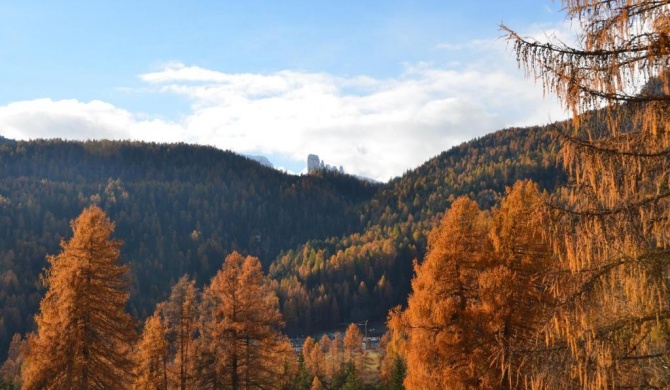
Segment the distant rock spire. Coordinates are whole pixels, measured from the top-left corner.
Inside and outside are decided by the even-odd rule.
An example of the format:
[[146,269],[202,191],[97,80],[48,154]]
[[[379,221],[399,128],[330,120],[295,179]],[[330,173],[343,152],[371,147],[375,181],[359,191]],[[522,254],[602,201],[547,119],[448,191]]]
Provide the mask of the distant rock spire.
[[344,168],[340,165],[339,167],[328,164],[326,164],[324,160],[320,160],[319,156],[314,154],[309,154],[307,160],[307,170],[308,174],[310,174],[321,171],[339,172],[341,174],[345,174]]
[[313,154],[309,154],[307,160],[307,170],[308,174],[310,174],[319,170],[320,170],[321,162],[318,156],[318,155]]

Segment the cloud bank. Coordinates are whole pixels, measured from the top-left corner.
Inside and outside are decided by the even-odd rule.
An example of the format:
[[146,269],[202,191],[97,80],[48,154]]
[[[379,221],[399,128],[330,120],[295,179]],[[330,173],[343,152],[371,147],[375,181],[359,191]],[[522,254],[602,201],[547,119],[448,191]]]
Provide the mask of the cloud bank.
[[0,107],[0,135],[17,139],[51,138],[82,139],[125,139],[161,142],[185,142],[212,145],[240,153],[281,156],[285,162],[272,161],[277,165],[306,161],[307,154],[314,153],[330,164],[344,166],[347,172],[385,181],[464,141],[510,126],[541,124],[566,116],[553,99],[543,98],[541,86],[525,78],[510,53],[505,53],[504,42],[496,40],[462,44],[444,43],[439,49],[474,50],[487,53],[484,57],[465,66],[458,64],[443,66],[432,64],[410,64],[396,78],[382,79],[364,76],[344,77],[329,74],[287,70],[266,74],[233,74],[173,62],[156,71],[138,76],[153,94],[170,94],[186,97],[190,103],[188,114],[175,121],[147,117],[100,101],[54,100],[44,99],[16,102]]

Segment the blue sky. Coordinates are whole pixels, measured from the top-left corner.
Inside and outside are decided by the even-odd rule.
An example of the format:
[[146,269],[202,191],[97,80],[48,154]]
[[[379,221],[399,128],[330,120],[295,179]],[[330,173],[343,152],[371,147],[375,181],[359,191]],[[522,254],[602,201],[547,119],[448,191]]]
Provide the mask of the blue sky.
[[343,165],[346,171],[386,181],[460,142],[509,126],[546,123],[565,116],[553,99],[543,99],[541,86],[525,79],[510,51],[506,50],[498,26],[501,21],[526,35],[565,34],[568,29],[559,5],[549,0],[491,1],[222,1],[87,1],[0,1],[0,134],[11,138],[134,139],[163,142],[186,142],[212,145],[246,154],[264,154],[276,165],[296,173],[303,170],[308,153],[318,153],[328,164]]

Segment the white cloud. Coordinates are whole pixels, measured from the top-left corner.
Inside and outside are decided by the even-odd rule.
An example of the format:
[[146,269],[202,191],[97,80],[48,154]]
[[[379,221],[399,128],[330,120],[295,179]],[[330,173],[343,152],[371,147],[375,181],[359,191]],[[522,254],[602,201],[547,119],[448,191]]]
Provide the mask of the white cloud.
[[84,103],[73,99],[56,101],[49,99],[38,99],[36,100],[15,102],[5,106],[0,106],[0,134],[6,137],[14,139],[57,138],[70,139],[135,139],[140,140],[174,142],[181,140],[184,135],[183,128],[176,124],[156,119],[142,120],[138,116],[107,103],[99,101]]
[[464,141],[508,126],[540,124],[566,117],[553,99],[543,99],[541,86],[524,77],[511,53],[505,51],[505,41],[493,40],[460,45],[461,49],[487,53],[468,64],[445,67],[429,64],[408,65],[403,73],[394,78],[379,79],[366,76],[338,77],[324,73],[285,71],[267,74],[233,74],[172,62],[159,71],[139,75],[140,79],[156,93],[176,94],[187,97],[191,103],[190,113],[174,122],[140,116],[100,101],[82,102],[71,100],[54,101],[47,99],[18,102],[0,108],[0,134],[12,138],[61,137],[71,139],[137,139],[161,142],[180,141],[211,145],[245,154],[281,155],[287,160],[305,161],[308,153],[316,153],[329,164],[343,166],[347,172],[385,181]]

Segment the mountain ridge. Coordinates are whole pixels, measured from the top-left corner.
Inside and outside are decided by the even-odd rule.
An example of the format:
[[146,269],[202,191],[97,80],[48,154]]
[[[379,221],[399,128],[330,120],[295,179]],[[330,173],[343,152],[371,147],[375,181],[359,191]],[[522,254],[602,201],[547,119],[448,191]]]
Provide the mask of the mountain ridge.
[[553,143],[549,133],[550,126],[504,129],[454,147],[430,159],[423,164],[382,186],[370,202],[363,205],[361,216],[362,230],[347,236],[331,237],[325,240],[311,240],[303,245],[283,253],[271,266],[269,272],[278,293],[289,333],[300,334],[333,327],[340,322],[359,322],[367,320],[383,320],[391,307],[404,302],[409,293],[413,260],[424,258],[428,233],[439,220],[442,214],[458,196],[466,195],[477,201],[482,208],[489,209],[503,196],[506,187],[521,179],[531,179],[539,183],[541,188],[550,190],[566,182],[566,175],[556,164],[557,145]]
[[[372,184],[348,175],[325,171],[300,176],[290,175],[264,166],[241,155],[207,146],[120,141],[0,140],[0,302],[0,350],[3,354],[13,333],[30,331],[42,292],[37,280],[45,264],[45,255],[58,253],[58,243],[69,234],[69,223],[86,205],[99,204],[116,224],[115,238],[123,240],[122,261],[130,265],[131,301],[129,308],[135,318],[142,319],[152,312],[154,304],[165,299],[172,284],[185,272],[201,284],[210,278],[230,250],[258,256],[270,274],[291,334],[330,327],[334,321],[347,321],[359,318],[384,318],[386,307],[401,303],[408,292],[412,261],[425,251],[425,235],[454,195],[469,194],[490,207],[504,187],[518,178],[551,176],[555,173],[547,164],[549,141],[538,136],[545,128],[502,131],[453,148],[386,184]],[[475,166],[473,178],[463,174]],[[523,143],[513,141],[519,137],[531,140]],[[532,152],[527,148],[539,148],[540,154]]]

